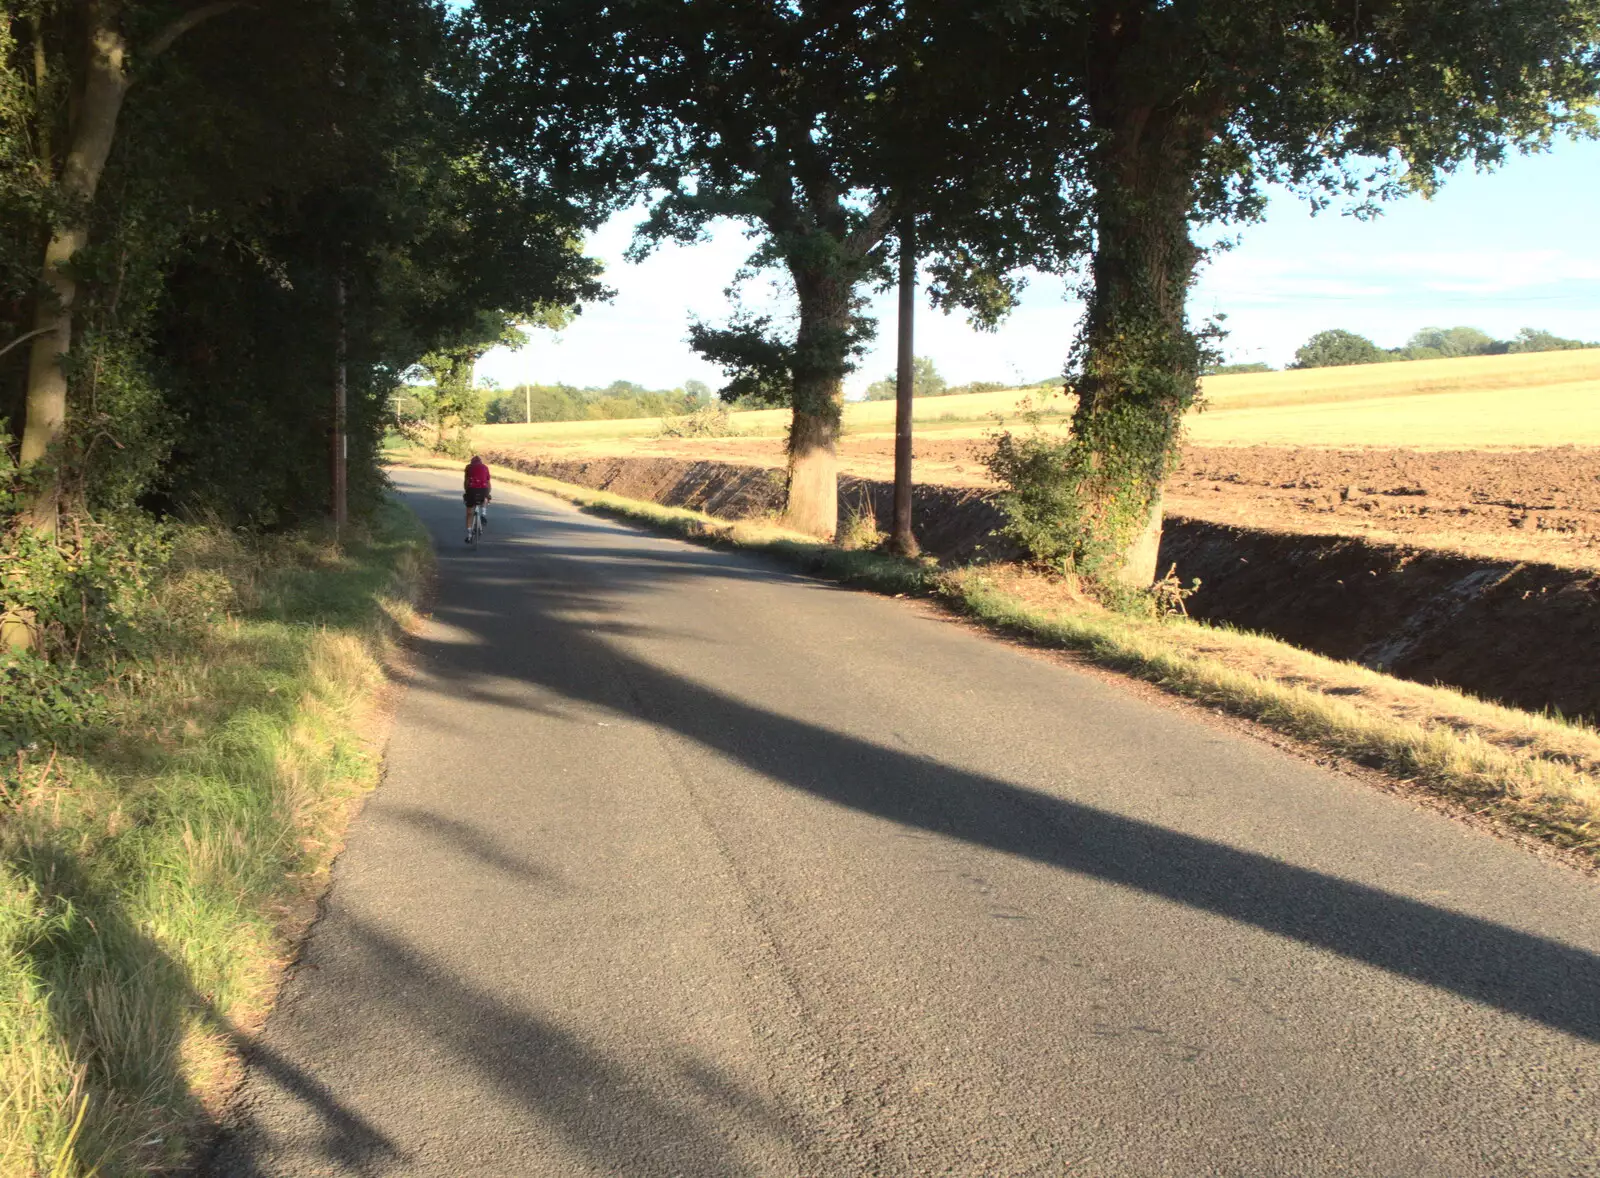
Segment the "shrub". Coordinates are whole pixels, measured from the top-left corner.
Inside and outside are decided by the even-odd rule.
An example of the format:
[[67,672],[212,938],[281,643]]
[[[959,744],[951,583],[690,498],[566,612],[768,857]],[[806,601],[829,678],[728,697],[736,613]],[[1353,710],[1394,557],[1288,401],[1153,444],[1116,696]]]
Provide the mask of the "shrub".
[[738,436],[740,431],[734,427],[729,407],[722,404],[712,404],[698,409],[686,416],[665,420],[658,436],[664,438],[717,438]]
[[1291,368],[1302,369],[1386,362],[1394,358],[1368,338],[1348,331],[1335,329],[1316,333],[1307,343],[1297,350]]

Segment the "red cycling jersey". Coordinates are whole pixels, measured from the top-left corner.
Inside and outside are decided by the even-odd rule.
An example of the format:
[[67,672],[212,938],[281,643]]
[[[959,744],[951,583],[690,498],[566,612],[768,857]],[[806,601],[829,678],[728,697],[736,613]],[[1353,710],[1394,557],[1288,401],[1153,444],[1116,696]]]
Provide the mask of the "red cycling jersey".
[[474,462],[467,466],[465,472],[465,486],[469,489],[489,489],[491,484],[490,470],[487,465],[481,462]]

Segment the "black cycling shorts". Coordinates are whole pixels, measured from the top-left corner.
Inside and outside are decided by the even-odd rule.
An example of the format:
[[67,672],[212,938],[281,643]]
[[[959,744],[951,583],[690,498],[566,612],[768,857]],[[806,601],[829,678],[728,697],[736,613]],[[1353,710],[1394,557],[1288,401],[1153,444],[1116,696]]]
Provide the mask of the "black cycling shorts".
[[469,507],[474,507],[485,503],[489,497],[489,488],[467,488],[463,494],[464,503]]

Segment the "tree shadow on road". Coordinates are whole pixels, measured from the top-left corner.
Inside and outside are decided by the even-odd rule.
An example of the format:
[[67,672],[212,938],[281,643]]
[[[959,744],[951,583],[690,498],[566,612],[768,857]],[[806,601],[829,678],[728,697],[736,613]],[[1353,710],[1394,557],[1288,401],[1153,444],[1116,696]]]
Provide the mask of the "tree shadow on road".
[[[608,521],[591,520],[588,533],[569,517],[559,534],[545,537],[543,522],[533,526],[537,543],[505,550],[497,575],[520,586],[501,606],[531,638],[510,644],[491,618],[456,617],[452,603],[471,588],[447,590],[438,610],[440,619],[480,634],[476,646],[436,652],[433,664],[441,691],[464,691],[482,674],[526,681],[556,699],[613,710],[678,734],[783,785],[895,823],[1121,885],[1304,943],[1592,1041],[1600,1041],[1600,956],[1544,937],[974,772],[766,710],[657,667],[625,649],[604,620],[606,612],[639,607],[639,598],[675,582],[734,577],[808,586],[814,592],[843,592],[745,555],[680,546],[671,561],[630,561],[617,536],[632,530]],[[617,620],[615,635],[631,638],[639,627]],[[563,620],[580,609],[590,619],[580,627]]]
[[[345,913],[340,918],[344,960],[328,963],[316,985],[360,994],[358,1021],[337,1044],[310,1045],[312,1052],[376,1052],[386,1058],[391,1074],[425,1057],[461,1060],[501,1097],[530,1112],[535,1123],[600,1172],[620,1174],[668,1173],[727,1178],[750,1172],[729,1138],[728,1125],[745,1126],[745,1135],[770,1139],[788,1134],[789,1117],[712,1066],[681,1051],[665,1062],[677,1079],[675,1098],[643,1079],[639,1061],[612,1060],[560,1025],[474,986],[390,934]],[[217,1178],[256,1178],[262,1158],[273,1156],[273,1171],[334,1163],[343,1172],[366,1173],[419,1168],[431,1173],[472,1173],[486,1151],[504,1166],[508,1148],[524,1150],[517,1162],[525,1173],[559,1173],[562,1151],[520,1133],[514,1142],[493,1139],[506,1128],[481,1109],[469,1121],[474,1140],[419,1141],[406,1153],[373,1158],[363,1137],[317,1111],[305,1117],[295,1107],[307,1095],[299,1089],[271,1097],[269,1116],[246,1109],[208,1171]],[[390,1110],[428,1134],[449,1121],[441,1108],[473,1097],[431,1086],[426,1072],[408,1071],[406,1081],[391,1084]],[[393,1039],[364,1044],[369,1029],[380,1026],[406,1042],[397,1054]],[[436,1084],[451,1084],[450,1071],[442,1069]],[[277,1074],[258,1077],[277,1087]]]
[[[675,545],[666,556],[639,558],[627,527],[558,510],[519,514],[500,507],[494,541],[467,560],[448,563],[435,618],[463,641],[419,641],[421,672],[411,689],[454,699],[480,699],[486,680],[534,690],[495,690],[485,702],[555,718],[613,714],[689,741],[782,786],[917,833],[987,849],[1133,890],[1311,946],[1592,1042],[1600,1041],[1600,956],[1584,949],[907,751],[761,707],[654,664],[645,652],[658,632],[628,615],[649,612],[649,596],[674,585],[713,589],[731,578],[818,593],[842,592],[747,556]],[[346,959],[301,984],[362,996],[340,1042],[284,1045],[270,1034],[275,1057],[252,1057],[253,1084],[275,1111],[247,1106],[211,1172],[246,1178],[275,1169],[268,1130],[290,1132],[308,1163],[358,1173],[420,1168],[450,1173],[451,1157],[413,1157],[363,1123],[343,1121],[342,1051],[366,1051],[381,1071],[372,1081],[399,1088],[385,1041],[360,1042],[381,1026],[456,1062],[527,1113],[532,1151],[553,1139],[603,1173],[748,1173],[746,1143],[787,1137],[798,1148],[792,1115],[673,1044],[651,1062],[606,1054],[549,1016],[517,1007],[514,996],[488,992],[361,914],[339,914]],[[513,883],[549,887],[550,879],[479,829],[438,814],[394,808],[388,813]],[[454,501],[422,502],[423,513],[447,539],[459,524]]]

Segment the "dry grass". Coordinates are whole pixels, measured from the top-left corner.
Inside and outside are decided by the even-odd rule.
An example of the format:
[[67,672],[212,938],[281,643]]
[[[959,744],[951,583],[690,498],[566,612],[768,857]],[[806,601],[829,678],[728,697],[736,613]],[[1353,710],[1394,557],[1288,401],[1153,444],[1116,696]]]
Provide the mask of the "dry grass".
[[[1351,446],[1473,449],[1573,444],[1600,445],[1600,349],[1408,362],[1204,378],[1205,409],[1188,420],[1191,441],[1204,445]],[[1026,405],[1043,407],[1053,428],[1062,428],[1073,403],[1067,397],[1010,390],[916,400],[913,414],[923,433],[978,439],[1000,421],[1015,427]],[[483,445],[565,448],[607,443],[606,452],[621,453],[662,433],[664,419],[647,419],[482,426],[474,434]],[[867,437],[893,431],[894,402],[851,403],[844,408],[844,432]],[[775,409],[731,414],[731,429],[754,440],[781,437],[789,423],[789,410]]]
[[[1301,650],[1279,640],[1182,619],[1143,618],[1114,613],[1086,601],[1064,582],[1004,564],[943,570],[931,561],[904,561],[875,552],[850,551],[764,525],[737,523],[496,468],[495,477],[654,526],[689,539],[767,552],[822,575],[884,592],[929,594],[994,628],[1081,653],[1095,662],[1154,683],[1171,692],[1255,721],[1315,748],[1376,768],[1461,812],[1468,812],[1555,847],[1590,867],[1600,865],[1600,734],[1591,728],[1482,701],[1452,689],[1421,685]],[[455,463],[417,463],[455,470]]]
[[1416,683],[1297,648],[1274,638],[1180,618],[1148,619],[1111,614],[1086,602],[1064,581],[1010,565],[947,573],[959,596],[985,617],[1096,655],[1103,662],[1134,672],[1181,694],[1226,708],[1338,754],[1381,767],[1433,791],[1600,863],[1600,732],[1589,726],[1491,703],[1453,689]]
[[1207,402],[1216,410],[1344,401],[1492,390],[1533,389],[1600,380],[1600,349],[1416,361],[1207,377],[1201,382]]
[[260,1021],[285,947],[285,921],[319,889],[351,806],[377,779],[378,758],[363,739],[364,722],[383,673],[378,661],[397,624],[407,624],[431,553],[412,518],[396,510],[381,534],[344,552],[310,538],[286,538],[251,547],[224,533],[194,535],[173,580],[174,607],[199,586],[229,586],[231,615],[203,618],[135,666],[124,667],[110,691],[116,730],[80,754],[30,758],[0,830],[0,1174],[6,1176],[167,1173],[180,1166],[239,1045],[238,1034]]
[[1221,408],[1198,413],[1188,421],[1188,440],[1197,445],[1356,448],[1388,448],[1396,446],[1422,450],[1471,450],[1600,445],[1600,379],[1534,388],[1518,387],[1405,396],[1390,394],[1369,399],[1252,407]]

